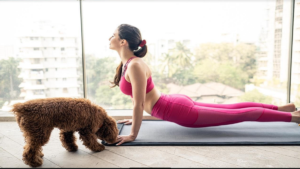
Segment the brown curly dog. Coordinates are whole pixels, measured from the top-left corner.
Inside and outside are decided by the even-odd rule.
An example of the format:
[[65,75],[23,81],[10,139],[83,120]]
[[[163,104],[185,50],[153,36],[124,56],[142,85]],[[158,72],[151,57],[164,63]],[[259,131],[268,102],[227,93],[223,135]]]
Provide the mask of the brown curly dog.
[[24,103],[17,103],[13,105],[12,112],[14,112],[16,119],[25,139],[26,144],[24,145],[23,160],[26,164],[35,167],[42,165],[43,159],[42,146],[46,144],[49,140],[52,130],[56,127],[60,129],[60,139],[64,148],[69,151],[77,151],[78,147],[76,144],[76,138],[74,135],[74,131],[79,131],[80,138],[86,147],[93,151],[99,152],[105,149],[105,146],[97,142],[97,138],[98,138],[112,144],[117,142],[117,137],[119,133],[116,122],[112,117],[108,116],[105,110],[101,107],[90,102],[90,100],[81,98],[48,98],[44,99],[36,99],[28,101]]

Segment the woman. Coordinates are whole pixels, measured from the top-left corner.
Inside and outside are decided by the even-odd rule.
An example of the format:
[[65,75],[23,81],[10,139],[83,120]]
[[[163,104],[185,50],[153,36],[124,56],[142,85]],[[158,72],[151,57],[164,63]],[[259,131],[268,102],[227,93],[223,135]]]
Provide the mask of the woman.
[[126,24],[121,24],[115,31],[110,39],[110,49],[117,51],[121,58],[121,62],[117,68],[112,87],[119,86],[123,93],[131,96],[133,103],[133,120],[127,119],[119,121],[118,123],[132,124],[131,134],[127,136],[123,135],[118,137],[118,146],[125,142],[134,141],[138,134],[142,121],[144,110],[151,115],[160,119],[176,123],[186,127],[205,127],[231,124],[246,121],[272,122],[276,121],[300,123],[300,111],[295,111],[295,106],[293,103],[282,106],[251,102],[246,102],[231,104],[215,104],[195,102],[192,99],[185,95],[177,94],[165,94],[160,92],[155,86],[151,77],[151,71],[145,62],[141,58],[145,56],[147,51],[146,41],[142,39],[139,29],[133,26]]

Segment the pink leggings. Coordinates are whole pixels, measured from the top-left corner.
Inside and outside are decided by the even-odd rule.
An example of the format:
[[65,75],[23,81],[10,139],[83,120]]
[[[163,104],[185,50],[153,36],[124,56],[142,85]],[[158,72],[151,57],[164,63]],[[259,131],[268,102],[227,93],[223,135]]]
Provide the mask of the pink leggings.
[[278,111],[278,106],[269,104],[258,103],[254,102],[244,102],[232,104],[220,104],[202,103],[193,101],[192,99],[185,95],[179,94],[165,94],[161,93],[159,100],[154,105],[152,110],[151,115],[160,119],[176,123],[182,126],[187,127],[203,127],[225,125],[247,121],[272,122],[280,121],[281,122],[291,122],[292,117],[290,112]]

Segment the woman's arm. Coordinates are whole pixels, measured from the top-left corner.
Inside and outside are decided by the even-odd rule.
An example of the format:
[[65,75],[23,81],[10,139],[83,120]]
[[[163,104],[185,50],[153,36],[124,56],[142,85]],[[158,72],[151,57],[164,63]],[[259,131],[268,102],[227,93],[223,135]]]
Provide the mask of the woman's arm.
[[135,138],[136,138],[138,134],[142,122],[144,106],[146,94],[146,86],[147,84],[146,71],[140,63],[136,62],[132,62],[131,66],[128,69],[128,73],[132,87],[133,105],[133,116],[131,134],[129,134]]

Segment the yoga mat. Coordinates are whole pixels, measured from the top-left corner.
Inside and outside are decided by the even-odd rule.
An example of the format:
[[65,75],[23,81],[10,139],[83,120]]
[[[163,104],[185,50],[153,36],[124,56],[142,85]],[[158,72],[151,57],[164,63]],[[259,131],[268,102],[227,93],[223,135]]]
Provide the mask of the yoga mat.
[[[300,145],[300,128],[297,123],[279,122],[257,122],[251,121],[243,122],[227,125],[216,126],[197,128],[184,127],[172,122],[161,120],[143,120],[137,137],[135,141],[123,143],[119,146],[185,146],[208,145]],[[122,123],[118,124],[119,135],[130,135],[132,125],[126,125]],[[106,146],[114,146],[117,144],[109,144],[102,140],[102,144]]]

